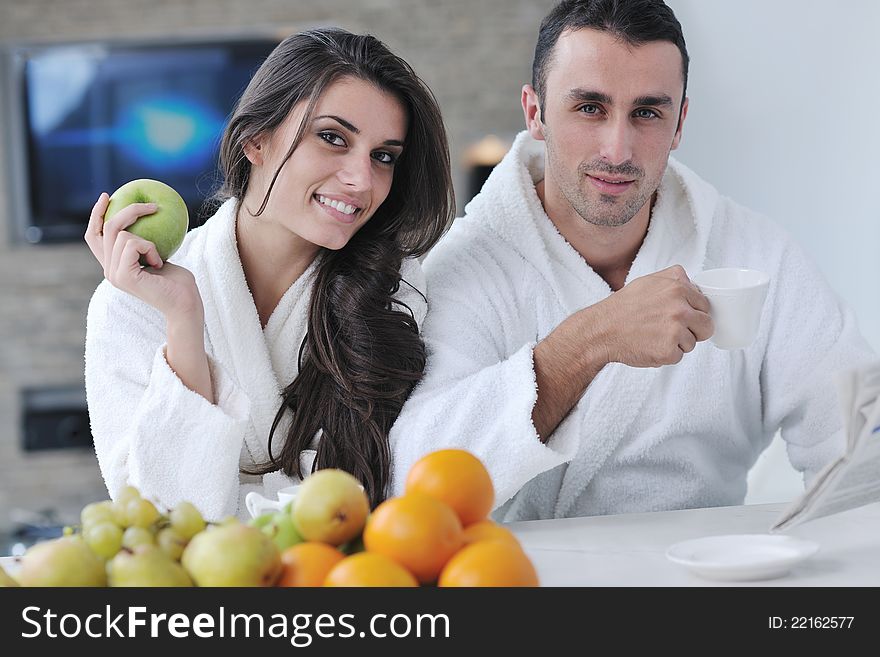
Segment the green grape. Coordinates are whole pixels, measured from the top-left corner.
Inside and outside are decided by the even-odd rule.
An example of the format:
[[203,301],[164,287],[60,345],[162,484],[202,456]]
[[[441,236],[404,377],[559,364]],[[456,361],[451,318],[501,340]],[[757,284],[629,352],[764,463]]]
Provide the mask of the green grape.
[[167,527],[160,530],[156,536],[156,541],[159,547],[167,556],[176,561],[180,561],[183,552],[187,542],[173,527]]
[[122,546],[129,549],[134,549],[137,545],[147,544],[151,545],[155,543],[153,533],[146,528],[133,526],[127,528],[122,535]]
[[83,533],[84,539],[91,549],[99,556],[105,559],[110,559],[119,551],[122,546],[123,538],[123,532],[121,528],[111,521],[104,521],[89,526]]
[[139,491],[134,487],[129,485],[120,490],[114,501],[120,502],[124,506],[130,501],[136,499],[140,499],[141,496]]
[[205,529],[206,524],[202,516],[195,506],[188,502],[184,501],[179,503],[170,513],[170,519],[171,527],[182,537],[187,541],[197,534]]
[[106,521],[114,521],[113,503],[109,500],[91,503],[85,506],[82,510],[80,516],[81,523],[83,527],[100,523]]
[[136,488],[132,486],[125,486],[119,493],[114,500],[112,504],[113,513],[116,524],[124,528],[132,526],[128,518],[127,505],[134,500],[140,499],[140,495]]
[[128,501],[125,507],[125,515],[126,525],[130,527],[136,527],[149,528],[160,519],[160,513],[152,503],[147,500],[139,498]]

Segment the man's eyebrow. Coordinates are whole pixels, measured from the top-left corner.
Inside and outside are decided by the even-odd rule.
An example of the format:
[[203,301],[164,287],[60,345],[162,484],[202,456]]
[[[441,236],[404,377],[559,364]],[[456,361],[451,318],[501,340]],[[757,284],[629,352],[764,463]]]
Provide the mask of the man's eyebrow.
[[[573,101],[584,102],[599,102],[611,105],[613,104],[612,97],[603,92],[588,89],[576,88],[571,90],[568,95],[569,99]],[[667,106],[672,106],[673,102],[671,97],[665,94],[658,94],[654,95],[646,95],[635,98],[633,102],[633,106],[654,106],[658,107]]]
[[586,101],[600,102],[608,104],[612,104],[612,98],[607,94],[593,90],[578,88],[574,88],[569,91],[568,98],[573,101],[588,102]]
[[[360,134],[360,130],[350,122],[343,118],[336,115],[321,115],[314,118],[313,121],[315,121],[328,118],[336,121],[349,131],[355,134]],[[383,145],[392,146],[397,146],[404,147],[404,141],[392,139],[383,141]]]
[[658,95],[649,95],[637,97],[632,104],[641,106],[645,105],[650,106],[673,106],[673,101],[671,97],[664,94]]

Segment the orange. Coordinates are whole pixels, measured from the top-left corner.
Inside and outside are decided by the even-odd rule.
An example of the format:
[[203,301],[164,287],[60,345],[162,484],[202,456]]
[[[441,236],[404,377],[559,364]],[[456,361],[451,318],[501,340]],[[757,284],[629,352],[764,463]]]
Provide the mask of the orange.
[[367,552],[361,552],[345,558],[333,567],[328,574],[324,582],[324,586],[333,587],[417,587],[418,583],[413,575],[404,568],[384,555]]
[[473,543],[479,540],[494,539],[505,540],[519,546],[519,542],[512,532],[504,527],[490,520],[484,520],[472,524],[465,528],[463,533],[464,537],[464,541],[466,545]]
[[446,505],[428,496],[417,494],[407,494],[385,501],[376,508],[369,518],[363,534],[366,551],[382,554],[403,566],[412,573],[423,583],[434,582],[445,564],[463,544],[462,527],[457,515]]
[[325,543],[315,542],[304,542],[292,546],[281,552],[282,573],[276,585],[283,587],[313,587],[322,586],[328,572],[346,557],[339,550]]
[[464,527],[487,517],[494,503],[494,490],[491,478],[486,468],[478,458],[469,452],[461,449],[443,449],[431,453],[423,457],[412,466],[408,474],[405,484],[405,493],[421,493],[432,497],[446,504],[455,511]]
[[520,547],[504,540],[490,539],[476,542],[464,548],[451,558],[441,573],[438,584],[441,587],[534,587],[539,585],[537,574],[532,563]]

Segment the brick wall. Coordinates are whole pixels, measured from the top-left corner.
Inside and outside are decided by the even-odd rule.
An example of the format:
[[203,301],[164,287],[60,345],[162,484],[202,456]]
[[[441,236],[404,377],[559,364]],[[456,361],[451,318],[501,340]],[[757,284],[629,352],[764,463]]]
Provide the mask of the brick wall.
[[[272,29],[287,33],[311,26],[336,24],[352,31],[373,33],[409,61],[433,90],[441,104],[450,135],[458,195],[464,195],[461,159],[466,145],[490,132],[509,137],[521,129],[520,85],[528,79],[537,26],[555,0],[224,0],[0,0],[0,41],[44,41],[230,34],[244,31]],[[101,276],[84,243],[55,246],[17,244],[10,236],[11,220],[8,209],[8,146],[0,140],[0,530],[13,509],[57,509],[62,519],[70,522],[83,504],[106,495],[94,455],[90,450],[26,453],[21,450],[19,395],[22,388],[61,385],[83,385],[84,320],[87,303]],[[7,118],[0,107],[0,124],[6,127]]]

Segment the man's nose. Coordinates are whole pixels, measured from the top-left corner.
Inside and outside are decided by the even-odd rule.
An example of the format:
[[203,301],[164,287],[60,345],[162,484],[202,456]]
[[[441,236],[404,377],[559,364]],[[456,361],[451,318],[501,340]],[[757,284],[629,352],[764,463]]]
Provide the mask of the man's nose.
[[365,154],[351,153],[345,159],[343,168],[338,172],[338,178],[345,186],[355,190],[361,191],[369,188],[371,184],[372,174],[372,159],[370,154]]
[[600,152],[600,156],[610,164],[619,165],[632,159],[632,143],[633,139],[632,128],[626,118],[620,117],[609,121],[605,124]]

